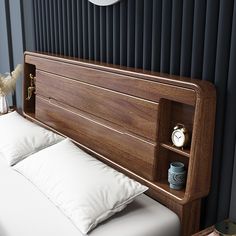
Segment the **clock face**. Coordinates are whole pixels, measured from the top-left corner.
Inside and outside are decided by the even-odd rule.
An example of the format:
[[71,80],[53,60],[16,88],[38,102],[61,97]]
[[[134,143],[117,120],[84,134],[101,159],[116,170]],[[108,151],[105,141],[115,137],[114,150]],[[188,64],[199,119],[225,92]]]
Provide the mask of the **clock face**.
[[177,147],[183,147],[185,143],[185,137],[184,133],[180,130],[174,130],[171,137],[173,144]]
[[106,6],[111,5],[119,1],[120,0],[88,0],[91,2],[99,6]]

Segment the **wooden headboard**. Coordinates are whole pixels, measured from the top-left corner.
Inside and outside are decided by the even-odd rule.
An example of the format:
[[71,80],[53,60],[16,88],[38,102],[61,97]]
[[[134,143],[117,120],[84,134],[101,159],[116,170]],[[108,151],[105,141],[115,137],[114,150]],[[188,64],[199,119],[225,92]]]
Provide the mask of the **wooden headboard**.
[[[210,184],[215,108],[215,90],[212,84],[205,81],[172,76],[99,63],[88,61],[37,53],[25,52],[24,113],[27,118],[41,123],[73,139],[78,144],[104,162],[145,184],[150,188],[148,194],[178,214],[182,225],[182,235],[190,235],[198,230],[199,224],[201,199],[208,194]],[[169,164],[174,161],[182,161],[187,168],[187,179],[185,188],[179,191],[170,189],[167,181]],[[182,150],[171,145],[171,133],[176,123],[183,123],[191,132],[191,144]],[[30,85],[29,73],[36,77],[36,93],[30,100],[26,100],[27,90]]]

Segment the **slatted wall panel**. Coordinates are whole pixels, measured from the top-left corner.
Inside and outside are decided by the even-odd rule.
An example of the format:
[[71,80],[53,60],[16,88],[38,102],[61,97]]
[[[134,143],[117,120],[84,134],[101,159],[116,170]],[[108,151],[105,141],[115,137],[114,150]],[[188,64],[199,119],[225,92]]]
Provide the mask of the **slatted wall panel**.
[[[212,188],[208,198],[204,214],[206,223],[210,224],[227,217],[229,213],[231,191],[236,191],[236,186],[231,186],[232,181],[236,184],[236,177],[232,178],[235,148],[236,126],[236,97],[235,93],[236,83],[236,66],[235,50],[236,46],[235,33],[232,29],[236,24],[236,7],[235,0],[127,0],[122,0],[113,6],[103,7],[98,7],[85,0],[34,0],[34,15],[36,50],[45,52],[49,52],[128,66],[186,76],[190,76],[210,81],[216,84],[218,94],[217,115],[216,122]],[[236,173],[236,163],[234,171]]]
[[[49,1],[45,0],[34,0],[35,25],[36,33],[36,49],[40,51],[45,51],[77,57],[124,65],[141,68],[165,71],[166,72],[172,71],[178,74],[180,68],[180,64],[187,64],[180,58],[181,44],[181,26],[190,28],[189,33],[182,35],[183,41],[182,50],[188,52],[191,47],[188,34],[192,34],[191,30],[192,26],[187,23],[187,27],[182,21],[182,17],[189,22],[189,8],[193,8],[188,0],[184,3],[181,1],[174,1],[168,0],[163,1],[159,0],[150,0],[146,1],[142,0],[124,0],[117,4],[107,7],[98,7],[88,2],[88,0],[53,0]],[[183,73],[191,75],[181,67]],[[188,58],[188,64],[191,63],[191,58]],[[176,37],[171,39],[171,35]],[[183,9],[187,12],[185,15]]]

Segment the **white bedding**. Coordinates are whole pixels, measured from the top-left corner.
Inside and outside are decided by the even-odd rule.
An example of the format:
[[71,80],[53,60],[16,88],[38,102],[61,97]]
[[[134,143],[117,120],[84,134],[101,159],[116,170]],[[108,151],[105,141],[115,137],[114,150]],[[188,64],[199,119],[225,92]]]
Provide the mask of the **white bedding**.
[[[50,236],[54,235],[61,236],[83,236],[76,227],[33,185],[24,177],[17,172],[13,170],[4,162],[0,155],[0,236]],[[100,225],[87,235],[92,236],[175,236],[179,235],[179,231],[180,225],[179,220],[175,213],[143,194],[138,197],[125,209]]]

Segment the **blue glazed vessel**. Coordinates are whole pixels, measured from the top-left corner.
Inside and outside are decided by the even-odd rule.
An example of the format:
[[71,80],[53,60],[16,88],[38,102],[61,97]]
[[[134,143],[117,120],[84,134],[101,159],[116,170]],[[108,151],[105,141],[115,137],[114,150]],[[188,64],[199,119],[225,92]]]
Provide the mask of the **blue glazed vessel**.
[[186,178],[186,172],[184,164],[181,162],[172,162],[168,171],[168,179],[169,185],[171,189],[179,190],[183,188],[185,186]]

